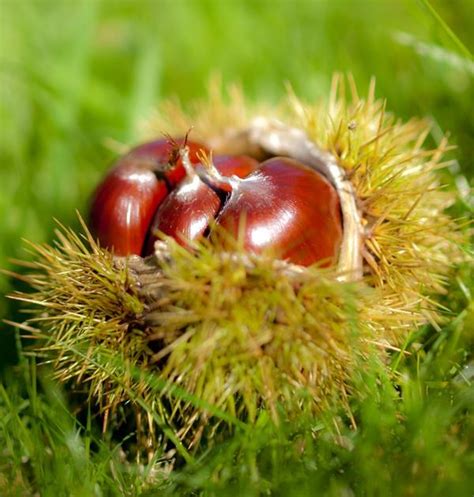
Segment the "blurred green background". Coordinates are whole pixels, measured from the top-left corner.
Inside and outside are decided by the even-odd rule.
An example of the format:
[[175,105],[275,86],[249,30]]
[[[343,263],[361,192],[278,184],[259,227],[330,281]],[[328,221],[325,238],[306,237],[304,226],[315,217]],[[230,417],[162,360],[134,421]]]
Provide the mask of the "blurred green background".
[[[469,178],[473,177],[474,97],[474,65],[468,52],[474,49],[473,0],[434,1],[430,3],[443,18],[445,26],[423,1],[408,0],[386,1],[232,0],[0,0],[0,267],[12,269],[10,258],[28,258],[22,237],[38,242],[52,240],[53,217],[68,225],[77,223],[75,208],[84,212],[89,194],[115,154],[112,143],[132,144],[140,137],[140,123],[148,117],[159,99],[176,94],[184,103],[204,95],[210,75],[220,72],[225,82],[240,82],[249,98],[275,101],[284,94],[284,81],[291,82],[297,93],[308,99],[326,96],[333,71],[352,72],[362,93],[373,75],[377,78],[377,95],[388,99],[388,108],[401,117],[430,116],[438,133],[449,130],[460,169]],[[12,360],[13,334],[1,323],[0,365]],[[0,318],[19,319],[15,305],[1,297]],[[0,295],[12,290],[11,279],[0,275]]]

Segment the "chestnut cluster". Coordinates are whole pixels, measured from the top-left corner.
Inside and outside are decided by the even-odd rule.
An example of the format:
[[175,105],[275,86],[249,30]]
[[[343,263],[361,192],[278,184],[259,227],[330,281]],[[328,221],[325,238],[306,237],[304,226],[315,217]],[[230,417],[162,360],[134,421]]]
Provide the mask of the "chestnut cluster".
[[336,262],[342,238],[342,223],[339,197],[337,191],[325,177],[307,165],[287,157],[274,157],[260,162],[251,156],[209,155],[211,151],[201,144],[181,138],[158,140],[135,147],[110,170],[96,190],[92,200],[90,215],[90,227],[102,246],[112,250],[119,256],[134,254],[145,256],[152,254],[154,243],[162,234],[170,236],[183,246],[188,246],[191,241],[220,236],[221,243],[227,238],[242,240],[244,250],[253,253],[268,253],[275,257],[306,267],[317,262],[328,265]]

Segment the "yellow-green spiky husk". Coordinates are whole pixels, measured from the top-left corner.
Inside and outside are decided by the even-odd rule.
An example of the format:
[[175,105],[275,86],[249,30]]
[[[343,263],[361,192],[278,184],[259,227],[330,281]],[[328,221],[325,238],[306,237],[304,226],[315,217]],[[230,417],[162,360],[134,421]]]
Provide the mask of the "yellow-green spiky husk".
[[186,114],[178,104],[164,103],[148,127],[150,136],[163,133],[182,135],[192,126],[194,138],[208,144],[248,125],[256,115],[276,118],[303,131],[322,149],[331,152],[352,183],[363,222],[363,279],[352,283],[339,282],[337,269],[310,268],[296,271],[284,263],[243,253],[237,241],[233,251],[224,252],[204,241],[191,253],[170,240],[160,242],[160,253],[146,260],[136,257],[120,260],[98,246],[88,234],[83,240],[70,230],[63,230],[56,247],[38,247],[37,273],[27,278],[37,293],[16,297],[39,305],[40,312],[23,327],[40,329],[41,349],[53,360],[58,378],[72,379],[83,385],[106,413],[111,413],[121,404],[129,402],[146,418],[147,433],[152,437],[158,424],[175,443],[196,444],[205,428],[216,427],[221,420],[230,425],[241,420],[254,421],[264,409],[277,421],[281,411],[292,417],[302,410],[318,412],[335,396],[345,401],[352,367],[374,347],[382,355],[403,345],[409,333],[427,322],[436,324],[440,319],[435,296],[443,292],[447,276],[461,256],[459,223],[444,213],[456,196],[440,187],[438,172],[448,145],[444,139],[434,151],[422,148],[429,133],[429,124],[421,119],[402,123],[386,112],[384,102],[375,99],[372,85],[366,98],[359,97],[352,83],[347,98],[340,79],[336,78],[329,101],[313,104],[300,101],[292,94],[277,107],[258,107],[247,104],[238,90],[230,90],[228,100],[214,87],[209,98]]

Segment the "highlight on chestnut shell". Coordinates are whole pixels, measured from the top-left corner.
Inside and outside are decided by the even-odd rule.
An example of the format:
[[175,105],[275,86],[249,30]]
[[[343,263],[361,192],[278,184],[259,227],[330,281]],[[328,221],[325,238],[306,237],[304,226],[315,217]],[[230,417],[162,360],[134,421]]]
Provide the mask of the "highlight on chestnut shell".
[[163,235],[169,235],[186,248],[193,241],[205,237],[218,241],[224,247],[229,239],[241,241],[246,252],[257,254],[266,254],[304,267],[316,263],[326,266],[336,264],[343,234],[340,202],[337,190],[324,176],[313,168],[289,157],[272,157],[261,162],[247,155],[206,155],[206,147],[181,139],[168,139],[142,144],[120,159],[98,187],[92,200],[90,216],[91,230],[102,246],[112,250],[117,256],[138,255],[146,256],[153,254],[155,242]]

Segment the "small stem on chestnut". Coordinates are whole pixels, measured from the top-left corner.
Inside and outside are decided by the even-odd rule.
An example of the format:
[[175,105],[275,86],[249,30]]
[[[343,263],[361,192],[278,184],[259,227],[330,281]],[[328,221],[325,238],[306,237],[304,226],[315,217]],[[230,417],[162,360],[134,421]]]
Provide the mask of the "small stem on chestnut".
[[204,171],[211,180],[218,183],[227,185],[232,188],[235,184],[235,180],[239,178],[234,175],[230,177],[222,175],[218,170],[215,165],[212,158],[212,151],[208,154],[204,154],[206,153],[199,154],[199,158],[203,167]]
[[189,148],[186,144],[186,146],[180,148],[179,153],[182,160],[182,162],[186,172],[186,174],[189,178],[193,178],[197,175],[192,164],[190,160],[189,153]]

